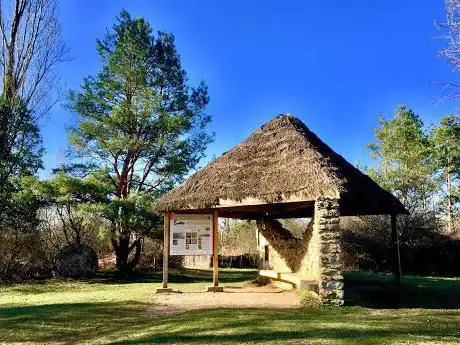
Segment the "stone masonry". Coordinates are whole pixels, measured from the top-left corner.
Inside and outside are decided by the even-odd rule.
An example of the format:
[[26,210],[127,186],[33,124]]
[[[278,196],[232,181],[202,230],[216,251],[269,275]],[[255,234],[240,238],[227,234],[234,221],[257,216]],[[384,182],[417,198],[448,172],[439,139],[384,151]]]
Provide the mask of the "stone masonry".
[[340,223],[339,204],[338,199],[330,199],[322,198],[316,200],[315,205],[314,220],[319,239],[320,250],[319,271],[319,293],[321,298],[325,304],[339,305],[343,305],[343,285],[344,287],[342,273],[343,267],[342,254],[340,246]]

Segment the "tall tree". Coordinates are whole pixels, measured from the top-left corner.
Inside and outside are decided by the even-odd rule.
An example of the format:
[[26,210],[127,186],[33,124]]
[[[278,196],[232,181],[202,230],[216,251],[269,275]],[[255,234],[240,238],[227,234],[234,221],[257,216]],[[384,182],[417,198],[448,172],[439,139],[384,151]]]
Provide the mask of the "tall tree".
[[37,203],[15,201],[14,193],[21,193],[24,186],[19,177],[26,177],[35,174],[42,164],[41,159],[43,150],[37,121],[54,103],[51,91],[56,84],[55,66],[65,59],[67,51],[60,35],[59,19],[57,9],[58,0],[10,0],[0,2],[0,81],[1,85],[0,106],[0,181],[0,230],[13,230],[17,239],[19,229],[23,228],[17,223],[31,224],[26,228],[31,229],[35,226],[30,217],[37,213]]
[[453,214],[453,192],[460,176],[460,117],[456,116],[447,116],[442,118],[439,125],[434,128],[432,135],[433,145],[436,162],[438,168],[443,171],[446,189],[446,213],[448,221],[448,231],[452,232]]
[[150,212],[151,201],[179,181],[198,164],[211,137],[204,129],[211,118],[204,111],[209,99],[206,86],[203,82],[196,88],[189,86],[187,75],[181,66],[180,57],[176,50],[174,36],[163,32],[154,35],[150,24],[142,18],[133,18],[123,9],[111,31],[103,40],[96,41],[103,67],[97,75],[85,79],[80,91],[70,93],[70,107],[79,114],[78,126],[70,131],[70,141],[80,162],[105,169],[112,182],[113,198],[109,206],[99,211],[111,222],[112,243],[117,259],[117,268],[122,271],[130,271],[137,263],[141,249],[141,240],[160,220]]
[[427,135],[424,131],[423,123],[419,116],[404,106],[397,108],[395,118],[387,121],[384,117],[379,117],[379,126],[375,130],[376,143],[368,145],[371,157],[379,159],[378,169],[368,171],[386,188],[392,191],[411,209],[421,208],[423,212],[427,210],[427,201],[429,197],[437,188],[436,184],[432,177],[435,167],[432,161],[430,142]]
[[[0,176],[5,187],[11,175],[34,174],[41,165],[41,145],[37,121],[54,103],[52,91],[56,83],[55,66],[66,58],[67,50],[61,38],[57,5],[57,0],[12,0],[8,1],[0,1],[0,80],[2,92],[0,98]],[[7,189],[1,187],[1,193]]]

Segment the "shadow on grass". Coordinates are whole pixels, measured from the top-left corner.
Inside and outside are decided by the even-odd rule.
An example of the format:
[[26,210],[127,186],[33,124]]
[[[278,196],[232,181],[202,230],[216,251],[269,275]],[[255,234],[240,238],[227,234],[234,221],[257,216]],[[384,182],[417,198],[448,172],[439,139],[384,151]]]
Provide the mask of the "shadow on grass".
[[129,303],[88,303],[56,304],[16,307],[0,308],[0,343],[17,342],[62,342],[71,344],[75,339],[84,343],[84,340],[116,332],[132,323],[140,321],[139,315],[148,308],[149,304],[131,302]]
[[44,305],[12,308],[0,308],[0,343],[23,342],[77,344],[105,343],[116,344],[207,344],[278,343],[293,342],[338,341],[342,343],[377,344],[414,339],[414,335],[423,340],[435,339],[439,342],[459,340],[460,312],[436,310],[398,313],[391,311],[375,313],[369,310],[355,308],[270,310],[238,309],[202,310],[164,317],[153,314],[150,304],[130,302],[126,303],[87,303]]
[[399,285],[394,282],[394,278],[390,275],[372,273],[354,272],[349,272],[344,274],[345,282],[345,304],[349,306],[361,306],[371,308],[418,308],[441,309],[456,309],[460,308],[460,280],[456,279],[429,277],[406,276],[402,278]]
[[[114,283],[118,284],[141,283],[160,283],[162,280],[162,271],[147,271],[135,272],[129,275],[121,276],[115,271],[106,271],[104,272],[99,272],[96,277],[82,280],[91,283],[105,283],[109,284]],[[191,283],[212,282],[212,270],[193,269],[179,268],[177,269],[171,269],[169,273],[169,283]],[[230,283],[241,282],[256,279],[258,272],[257,270],[243,269],[219,269],[219,281],[223,283]]]
[[[345,305],[350,306],[360,306],[379,309],[386,308],[418,308],[441,309],[455,309],[460,308],[460,279],[408,276],[403,277],[399,286],[395,284],[392,276],[384,274],[356,272],[348,272],[344,274],[345,280]],[[96,277],[90,279],[39,281],[33,284],[20,284],[13,286],[13,290],[25,294],[35,294],[53,292],[60,292],[74,289],[72,282],[84,282],[88,284],[119,284],[142,283],[161,283],[161,272],[151,271],[139,272],[129,276],[121,277],[114,271],[98,272]],[[170,283],[180,284],[195,283],[212,283],[212,270],[186,269],[172,269],[169,278]],[[222,269],[219,276],[221,283],[229,285],[242,282],[254,280],[257,275],[257,270]],[[60,284],[60,282],[70,282],[70,284]]]
[[[162,271],[150,271],[134,272],[133,274],[121,276],[115,271],[100,271],[95,277],[74,279],[69,278],[31,281],[26,284],[17,284],[9,285],[16,291],[25,294],[31,293],[34,294],[54,292],[61,292],[65,289],[72,290],[72,282],[79,283],[83,282],[89,284],[122,284],[145,283],[161,283],[162,279]],[[212,282],[212,270],[187,269],[183,268],[181,269],[171,269],[169,276],[169,282],[179,284]],[[253,280],[257,277],[258,271],[246,269],[222,269],[219,273],[219,281],[224,284],[238,283]],[[71,284],[63,286],[62,282]],[[3,286],[8,288],[8,285]]]

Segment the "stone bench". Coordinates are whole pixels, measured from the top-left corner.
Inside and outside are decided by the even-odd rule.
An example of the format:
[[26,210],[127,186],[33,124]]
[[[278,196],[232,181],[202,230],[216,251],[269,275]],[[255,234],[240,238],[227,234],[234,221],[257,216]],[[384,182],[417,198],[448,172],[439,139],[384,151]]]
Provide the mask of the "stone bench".
[[288,272],[277,272],[273,270],[260,270],[259,273],[260,276],[266,277],[282,282],[291,284],[295,288],[301,291],[308,290],[318,292],[318,282],[316,281],[309,280],[304,276],[300,274],[296,273]]

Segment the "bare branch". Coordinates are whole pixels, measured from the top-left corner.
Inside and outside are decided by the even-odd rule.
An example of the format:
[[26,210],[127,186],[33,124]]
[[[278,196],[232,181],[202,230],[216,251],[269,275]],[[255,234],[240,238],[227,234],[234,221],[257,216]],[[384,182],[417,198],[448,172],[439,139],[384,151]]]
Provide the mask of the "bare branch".
[[10,10],[0,0],[0,32],[1,36],[0,73],[2,73],[2,86],[4,94],[8,97],[13,98],[19,97],[33,114],[36,121],[47,112],[56,102],[56,89],[58,85],[54,71],[56,65],[68,59],[68,50],[62,40],[58,12],[58,0],[15,0],[14,9]]

